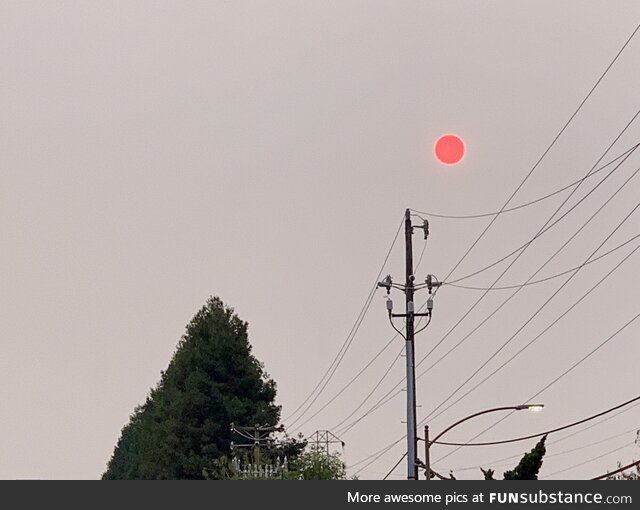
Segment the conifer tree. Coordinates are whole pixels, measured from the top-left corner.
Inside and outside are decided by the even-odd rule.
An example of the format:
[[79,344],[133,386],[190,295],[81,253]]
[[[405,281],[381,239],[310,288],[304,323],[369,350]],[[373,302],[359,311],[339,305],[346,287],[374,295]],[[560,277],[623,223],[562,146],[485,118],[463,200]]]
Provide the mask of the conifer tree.
[[188,325],[168,367],[156,387],[151,390],[145,402],[134,410],[129,422],[123,430],[102,479],[203,479],[206,473],[214,473],[220,464],[219,460],[230,456],[231,422],[274,426],[279,419],[280,408],[274,404],[276,385],[264,371],[262,364],[252,355],[247,333],[247,323],[243,321],[217,297],[212,297],[197,313]]

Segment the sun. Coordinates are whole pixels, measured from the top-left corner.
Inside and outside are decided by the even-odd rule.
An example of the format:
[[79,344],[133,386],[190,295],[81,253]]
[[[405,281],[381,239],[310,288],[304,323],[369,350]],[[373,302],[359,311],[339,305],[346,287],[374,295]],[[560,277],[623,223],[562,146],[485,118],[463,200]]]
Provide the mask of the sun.
[[437,159],[442,163],[448,165],[453,165],[459,163],[463,158],[465,151],[465,145],[461,138],[453,134],[445,134],[437,140],[434,146],[434,153]]

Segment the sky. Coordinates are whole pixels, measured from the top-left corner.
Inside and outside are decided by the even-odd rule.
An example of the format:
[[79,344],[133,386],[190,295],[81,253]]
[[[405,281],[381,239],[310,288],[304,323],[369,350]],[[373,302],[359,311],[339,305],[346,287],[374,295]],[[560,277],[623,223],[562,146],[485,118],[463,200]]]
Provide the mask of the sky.
[[[332,379],[298,422],[291,415],[317,385],[344,344],[368,296],[406,208],[445,216],[497,212],[541,157],[640,22],[640,5],[634,1],[446,1],[242,1],[172,1],[7,1],[0,3],[0,289],[0,478],[99,479],[129,416],[159,379],[190,319],[211,295],[219,296],[247,322],[254,353],[277,383],[283,421],[291,434],[333,430],[346,444],[342,453],[351,473],[363,479],[382,479],[406,450],[404,392],[344,432],[335,427],[373,393],[345,424],[359,417],[404,377],[403,340],[395,338],[386,316],[384,291],[378,290]],[[482,292],[443,285],[436,295],[433,321],[415,342],[418,366],[417,396],[419,423],[438,406],[513,335],[513,339],[455,396],[461,395],[537,336],[533,344],[462,400],[429,420],[431,435],[477,410],[524,403],[640,313],[640,254],[633,254],[551,328],[542,332],[639,245],[637,239],[582,269],[536,314],[572,273],[524,289],[474,331],[514,291],[492,290],[467,314]],[[532,239],[568,196],[568,202],[554,218],[580,203],[526,249],[497,285],[524,283],[628,180],[594,218],[533,279],[538,279],[578,267],[606,240],[596,257],[640,234],[640,212],[635,212],[611,234],[638,202],[640,150],[597,186],[609,169],[539,203],[499,216],[448,279],[457,279],[487,266]],[[640,142],[640,118],[623,131],[640,107],[640,37],[637,33],[510,203],[517,206],[562,189]],[[638,319],[534,399],[545,404],[543,413],[516,412],[477,439],[491,441],[544,431],[599,412],[637,396],[640,323]],[[639,405],[587,430],[585,426],[552,436],[541,477],[587,479],[640,457],[633,430],[640,426]],[[429,272],[443,280],[493,218],[453,219],[430,217],[430,237],[415,278],[422,282]],[[463,478],[480,478],[479,465],[504,470],[536,442],[459,449],[434,445],[431,454],[434,469]],[[466,141],[466,157],[456,166],[439,165],[432,152],[436,138],[454,132]],[[449,441],[465,442],[506,415],[495,413],[468,422],[447,434]],[[381,274],[404,280],[404,248],[400,236]],[[515,257],[460,283],[489,287]],[[395,446],[371,463],[357,463],[395,441]],[[387,344],[362,375],[325,406]],[[419,230],[413,239],[416,262],[424,245]],[[405,297],[397,291],[392,295],[398,312]],[[389,477],[406,477],[403,462]],[[415,302],[422,306],[428,294],[419,291]]]

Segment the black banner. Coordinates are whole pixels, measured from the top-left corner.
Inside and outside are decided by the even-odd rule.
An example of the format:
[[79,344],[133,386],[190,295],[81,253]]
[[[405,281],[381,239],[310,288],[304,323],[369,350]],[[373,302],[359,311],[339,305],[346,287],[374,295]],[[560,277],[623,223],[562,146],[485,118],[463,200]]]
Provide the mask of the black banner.
[[276,509],[323,508],[331,510],[376,507],[454,509],[490,508],[522,506],[533,507],[560,507],[583,508],[604,505],[620,505],[636,509],[640,503],[640,484],[629,481],[457,481],[453,482],[361,481],[143,481],[90,482],[70,481],[63,482],[45,481],[2,481],[4,502],[12,508],[43,508],[60,505],[66,508],[107,508],[114,509],[138,507],[142,509],[171,508],[220,508],[243,509],[247,508]]

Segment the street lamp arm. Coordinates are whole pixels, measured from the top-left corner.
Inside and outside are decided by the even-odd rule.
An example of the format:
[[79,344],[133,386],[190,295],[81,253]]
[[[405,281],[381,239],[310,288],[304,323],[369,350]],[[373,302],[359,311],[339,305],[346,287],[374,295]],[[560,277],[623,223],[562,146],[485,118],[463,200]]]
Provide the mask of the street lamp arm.
[[[564,430],[574,427],[593,420],[636,402],[640,400],[640,395],[639,395],[627,401],[612,407],[604,411],[595,414],[583,419],[570,423],[566,425],[534,434],[505,440],[488,442],[468,443],[460,443],[438,442],[439,445],[456,446],[487,446],[504,444],[522,441],[539,437]],[[460,421],[459,423],[479,414],[485,414],[483,413],[477,413],[477,414]],[[442,436],[443,432],[437,436],[436,439]],[[445,430],[445,432],[454,427],[452,426]],[[431,444],[436,442],[435,441],[430,441]]]
[[434,444],[446,433],[457,426],[465,422],[481,415],[496,412],[510,410],[520,410],[526,408],[526,406],[504,406],[502,407],[492,408],[475,413],[464,418],[454,423],[445,429],[437,435],[434,439],[429,441],[430,444]]

